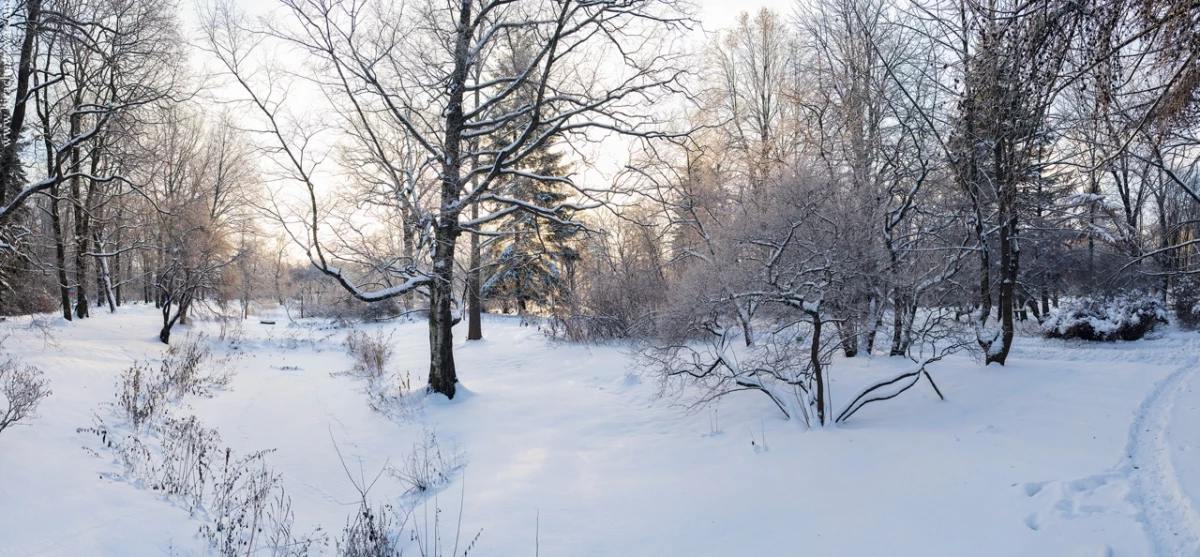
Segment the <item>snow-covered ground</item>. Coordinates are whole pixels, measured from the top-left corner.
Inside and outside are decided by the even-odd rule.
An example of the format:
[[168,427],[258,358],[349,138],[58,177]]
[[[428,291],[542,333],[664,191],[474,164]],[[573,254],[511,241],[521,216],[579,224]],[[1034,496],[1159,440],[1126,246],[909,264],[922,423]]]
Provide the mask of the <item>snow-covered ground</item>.
[[[233,382],[213,398],[187,397],[179,414],[193,413],[239,453],[274,448],[265,460],[282,475],[300,531],[320,526],[335,539],[357,506],[357,493],[345,470],[369,479],[405,460],[425,431],[434,431],[443,445],[460,447],[468,460],[448,486],[426,500],[413,522],[427,522],[439,507],[441,536],[450,547],[460,519],[463,538],[479,538],[470,555],[631,556],[853,555],[994,556],[1199,555],[1200,547],[1200,334],[1168,331],[1151,340],[1103,345],[1021,338],[1006,367],[983,368],[965,356],[938,363],[931,369],[947,399],[943,403],[923,385],[893,401],[869,406],[844,425],[810,432],[782,419],[763,395],[739,393],[692,414],[657,394],[654,380],[633,375],[621,348],[550,343],[534,329],[500,317],[485,321],[485,341],[458,343],[456,355],[462,387],[453,402],[431,397],[405,417],[370,410],[362,381],[339,373],[352,365],[340,344],[346,330],[290,327],[282,317],[274,327],[248,320]],[[154,308],[137,307],[75,323],[53,321],[49,338],[20,318],[1,323],[5,351],[43,369],[55,393],[40,406],[41,419],[0,433],[0,557],[210,555],[196,519],[176,503],[121,477],[122,471],[92,433],[82,432],[114,397],[118,375],[135,361],[160,357]],[[422,381],[427,367],[427,331],[421,323],[362,326],[389,331],[397,348],[391,371]],[[835,361],[834,400],[904,365],[885,357]],[[369,494],[375,502],[401,501],[405,486],[384,473]],[[215,323],[200,323],[195,328],[216,331]]]

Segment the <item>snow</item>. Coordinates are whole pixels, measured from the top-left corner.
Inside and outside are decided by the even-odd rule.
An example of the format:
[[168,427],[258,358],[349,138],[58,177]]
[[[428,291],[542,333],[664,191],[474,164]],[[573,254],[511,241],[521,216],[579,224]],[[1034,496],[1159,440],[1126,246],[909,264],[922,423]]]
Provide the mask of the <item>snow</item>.
[[[212,398],[186,397],[177,413],[193,413],[239,453],[275,448],[265,459],[283,478],[301,532],[319,526],[336,538],[358,500],[345,468],[369,478],[404,461],[427,429],[464,450],[467,464],[425,504],[442,509],[442,538],[452,538],[462,500],[462,537],[480,536],[472,555],[559,555],[996,555],[1196,555],[1200,548],[1200,418],[1200,335],[1170,330],[1148,340],[1098,344],[1020,336],[1004,368],[956,356],[929,366],[947,401],[920,384],[894,400],[867,406],[841,426],[809,430],[783,418],[762,394],[744,393],[723,398],[719,407],[690,412],[657,395],[655,380],[630,374],[628,355],[619,347],[553,343],[515,319],[487,318],[484,341],[458,342],[456,356],[462,385],[454,401],[434,396],[390,417],[368,408],[363,381],[343,374],[352,364],[340,345],[346,329],[263,324],[246,320],[234,381]],[[151,307],[135,307],[76,323],[54,320],[48,341],[23,318],[4,322],[5,350],[44,370],[54,392],[40,407],[41,419],[0,433],[0,557],[99,555],[213,555],[197,532],[201,522],[173,502],[120,478],[121,471],[91,433],[80,433],[113,397],[118,375],[136,359],[160,358],[162,347],[154,338],[160,317]],[[908,361],[880,356],[834,361],[832,387],[835,409],[864,386],[912,366]],[[424,379],[428,330],[422,322],[362,326],[391,333],[397,350],[390,371]],[[414,501],[401,482],[384,473],[369,494],[374,502]],[[216,332],[216,323],[198,323],[192,327]]]

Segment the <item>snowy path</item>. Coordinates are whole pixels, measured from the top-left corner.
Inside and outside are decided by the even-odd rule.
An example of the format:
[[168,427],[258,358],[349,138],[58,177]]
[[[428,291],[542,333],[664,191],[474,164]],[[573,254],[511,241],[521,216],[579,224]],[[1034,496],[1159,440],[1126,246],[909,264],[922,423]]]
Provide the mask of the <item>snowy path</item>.
[[[1113,517],[1131,517],[1141,524],[1147,545],[1133,553],[1163,557],[1187,557],[1200,555],[1200,517],[1195,502],[1200,494],[1200,450],[1190,452],[1191,444],[1180,444],[1180,437],[1195,438],[1200,420],[1179,413],[1181,408],[1200,415],[1200,389],[1190,389],[1191,385],[1200,381],[1200,341],[1191,339],[1182,340],[1149,354],[1136,350],[1127,355],[1131,360],[1152,359],[1177,367],[1170,374],[1157,382],[1133,413],[1124,450],[1119,462],[1100,473],[1068,481],[1032,482],[1024,485],[1025,493],[1033,498],[1049,492],[1054,502],[1048,507],[1027,517],[1026,524],[1032,531],[1042,529],[1047,523],[1058,522],[1049,531],[1061,532],[1086,525],[1093,534],[1113,530]],[[1119,552],[1106,543],[1099,555],[1126,554],[1131,548]],[[1110,357],[1118,353],[1110,348]],[[1200,438],[1194,442],[1200,449]]]
[[1194,556],[1200,554],[1200,516],[1196,512],[1194,497],[1200,493],[1189,493],[1182,488],[1170,447],[1174,431],[1173,410],[1186,384],[1195,378],[1200,370],[1200,353],[1193,344],[1189,351],[1191,360],[1158,384],[1139,409],[1130,430],[1129,449],[1129,462],[1124,466],[1131,477],[1134,490],[1134,502],[1140,507],[1142,519],[1150,541],[1159,557]]

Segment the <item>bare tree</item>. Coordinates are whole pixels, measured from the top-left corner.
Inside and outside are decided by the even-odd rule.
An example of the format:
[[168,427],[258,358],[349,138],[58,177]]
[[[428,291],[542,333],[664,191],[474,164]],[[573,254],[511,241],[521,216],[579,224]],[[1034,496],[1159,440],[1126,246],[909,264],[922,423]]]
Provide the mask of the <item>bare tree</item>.
[[[313,264],[363,301],[377,301],[419,289],[429,292],[431,359],[429,379],[431,390],[453,397],[457,380],[452,350],[455,255],[459,234],[516,211],[525,211],[556,220],[561,207],[584,208],[577,201],[548,206],[503,196],[500,184],[522,177],[562,184],[586,200],[595,197],[569,176],[540,176],[523,169],[522,161],[538,153],[554,136],[586,141],[598,132],[646,138],[662,135],[655,119],[639,106],[670,90],[682,72],[667,44],[671,30],[684,23],[671,2],[648,0],[622,1],[510,2],[498,0],[464,0],[450,4],[417,3],[404,13],[396,3],[355,0],[284,0],[289,22],[249,33],[228,6],[211,6],[206,15],[207,46],[243,87],[250,102],[260,113],[279,147],[283,165],[308,191],[309,205],[302,242]],[[428,256],[429,268],[405,262],[390,270],[407,280],[390,288],[366,292],[336,264],[337,258],[324,247],[318,176],[305,145],[296,141],[287,128],[281,92],[254,74],[251,50],[270,37],[307,57],[326,93],[351,109],[350,116],[372,143],[387,137],[374,131],[380,117],[386,117],[389,129],[401,131],[419,149],[421,163],[412,198],[420,210],[419,244]],[[498,44],[520,40],[535,46],[525,63],[506,72],[491,57]],[[476,218],[464,219],[464,211],[480,201],[496,208]],[[436,191],[429,203],[418,192]],[[601,60],[612,70],[599,72]]]
[[39,402],[51,393],[40,371],[17,360],[9,359],[0,363],[0,433],[18,422],[36,417],[36,410]]

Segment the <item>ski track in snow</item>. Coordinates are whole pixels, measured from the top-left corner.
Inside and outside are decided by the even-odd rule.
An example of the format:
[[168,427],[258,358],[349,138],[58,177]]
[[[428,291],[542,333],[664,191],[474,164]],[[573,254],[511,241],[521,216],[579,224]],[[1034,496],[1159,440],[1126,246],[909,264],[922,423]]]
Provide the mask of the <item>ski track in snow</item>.
[[1182,488],[1172,462],[1167,441],[1171,412],[1185,379],[1200,369],[1196,359],[1199,354],[1194,345],[1188,351],[1191,361],[1160,382],[1140,406],[1132,423],[1125,467],[1132,478],[1134,502],[1140,507],[1142,521],[1152,544],[1160,557],[1173,556],[1192,556],[1200,554],[1200,519],[1191,500]]
[[1121,513],[1122,509],[1115,508],[1107,492],[1125,493],[1124,502],[1131,505],[1146,534],[1154,555],[1161,557],[1190,557],[1200,555],[1200,517],[1192,500],[1182,487],[1171,458],[1168,438],[1173,408],[1188,379],[1200,372],[1200,343],[1191,340],[1169,359],[1182,365],[1155,385],[1134,413],[1123,458],[1118,464],[1098,474],[1064,482],[1033,482],[1023,485],[1026,496],[1035,497],[1049,487],[1056,487],[1060,496],[1049,510],[1027,516],[1025,523],[1031,530],[1040,530],[1048,514],[1070,520],[1086,515]]

